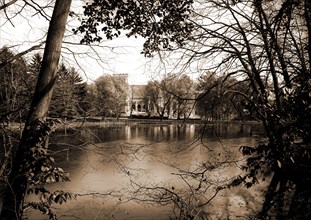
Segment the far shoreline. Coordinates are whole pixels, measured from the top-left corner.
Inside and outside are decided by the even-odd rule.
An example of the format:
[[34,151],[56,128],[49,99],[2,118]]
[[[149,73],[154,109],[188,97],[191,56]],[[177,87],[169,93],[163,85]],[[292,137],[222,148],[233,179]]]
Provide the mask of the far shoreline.
[[[261,124],[261,121],[251,120],[244,120],[246,121],[238,120],[214,121],[209,121],[198,119],[156,119],[151,119],[145,118],[147,119],[127,118],[108,118],[92,117],[90,118],[82,118],[70,120],[55,118],[49,118],[48,121],[55,125],[55,130],[59,131],[60,130],[68,129],[72,128],[76,129],[80,127],[80,128],[84,128],[97,126],[108,125],[133,125],[137,124],[144,125],[156,125],[185,124],[227,124],[225,123],[232,124]],[[9,130],[13,131],[17,131],[21,132],[24,127],[24,122],[17,123],[19,122],[10,122],[9,125],[1,125]]]

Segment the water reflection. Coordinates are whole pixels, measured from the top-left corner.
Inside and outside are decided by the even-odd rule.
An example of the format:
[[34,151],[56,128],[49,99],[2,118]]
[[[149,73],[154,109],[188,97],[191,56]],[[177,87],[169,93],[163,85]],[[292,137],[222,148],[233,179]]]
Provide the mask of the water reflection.
[[103,142],[119,140],[131,140],[143,137],[143,139],[150,141],[167,141],[172,140],[189,139],[193,137],[196,130],[196,125],[152,125],[138,124],[136,125],[120,125],[116,126],[108,125],[95,128],[83,129],[79,134],[82,139],[98,143]]
[[[78,200],[70,202],[64,205],[55,207],[61,219],[169,219],[169,216],[173,217],[171,207],[163,207],[147,206],[148,203],[138,204],[133,201],[127,202],[134,197],[132,193],[137,183],[142,186],[156,186],[163,185],[180,189],[187,187],[184,182],[178,176],[174,175],[182,170],[187,171],[194,170],[200,165],[217,163],[221,160],[226,160],[241,157],[237,149],[242,145],[255,145],[257,136],[263,133],[261,126],[256,124],[211,124],[203,127],[191,124],[172,124],[162,125],[150,124],[104,125],[68,131],[66,136],[60,132],[55,133],[51,140],[50,148],[54,155],[58,164],[71,174],[71,181],[49,186],[51,190],[61,189],[80,194]],[[238,172],[237,167],[225,166],[210,175],[210,179],[216,182],[226,181]],[[30,213],[31,219],[42,219],[42,216],[37,216]],[[197,136],[199,131],[203,136]]]

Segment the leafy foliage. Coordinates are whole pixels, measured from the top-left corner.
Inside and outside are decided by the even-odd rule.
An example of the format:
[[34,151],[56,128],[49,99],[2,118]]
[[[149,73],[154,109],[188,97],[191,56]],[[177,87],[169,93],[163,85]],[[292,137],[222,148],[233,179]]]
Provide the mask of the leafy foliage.
[[130,0],[126,1],[118,0],[96,0],[86,4],[84,7],[84,16],[82,19],[80,27],[74,30],[75,33],[82,32],[84,36],[81,42],[88,44],[94,42],[100,42],[102,39],[99,32],[103,31],[107,39],[112,39],[121,35],[121,31],[123,30],[127,31],[127,36],[136,36],[138,35],[146,38],[143,51],[145,55],[150,56],[154,51],[158,51],[160,49],[173,49],[173,45],[182,46],[185,40],[186,39],[191,38],[191,32],[194,26],[188,20],[191,10],[192,0],[149,0],[145,1],[141,0]]
[[76,198],[76,196],[70,193],[59,190],[52,192],[46,189],[46,184],[59,182],[64,181],[69,181],[69,175],[62,168],[55,166],[54,162],[54,158],[49,154],[47,147],[47,138],[53,130],[53,124],[44,123],[38,120],[33,123],[28,129],[31,131],[29,134],[31,138],[30,145],[32,146],[29,150],[25,152],[24,158],[26,158],[22,161],[23,167],[20,173],[25,173],[25,177],[27,178],[27,193],[32,194],[39,195],[39,202],[26,202],[23,208],[25,209],[32,208],[39,211],[44,214],[49,216],[50,219],[56,219],[56,213],[52,210],[51,205],[55,203],[61,204],[71,199]]
[[171,110],[173,115],[178,119],[184,118],[188,118],[189,117],[189,113],[193,110],[194,106],[194,100],[195,96],[194,87],[194,83],[191,79],[190,77],[185,74],[183,74],[178,77],[174,77],[170,79],[165,81],[162,85],[162,90],[166,91],[171,94],[172,98],[171,104],[172,108]]
[[75,68],[71,67],[70,69],[63,64],[61,64],[58,73],[58,77],[52,98],[50,110],[49,115],[52,117],[64,117],[71,118],[78,115],[83,114],[83,110],[80,108],[80,104],[84,102],[83,101],[86,95],[86,83],[83,82],[83,80]]
[[28,189],[27,193],[30,194],[37,194],[35,195],[41,194],[40,198],[40,202],[29,202],[24,205],[24,209],[26,210],[30,208],[31,208],[35,210],[39,210],[42,214],[47,215],[48,215],[50,220],[51,219],[56,220],[57,218],[57,214],[55,213],[51,207],[52,203],[56,203],[61,205],[62,203],[72,199],[76,199],[76,195],[60,190],[58,190],[52,193],[50,192],[45,188],[37,188],[33,189]]
[[222,76],[216,76],[212,73],[206,73],[200,77],[196,88],[198,93],[197,104],[198,114],[207,119],[208,120],[224,120],[237,119],[242,120],[249,119],[253,119],[253,110],[246,105],[249,101],[249,98],[252,94],[252,89],[248,82],[236,80],[234,77]]
[[148,103],[149,111],[156,111],[160,117],[164,117],[166,114],[170,116],[172,115],[178,119],[187,118],[194,107],[194,98],[195,94],[194,89],[194,82],[185,74],[178,77],[173,75],[165,77],[159,81],[152,81],[148,82],[144,92],[143,98],[145,103]]
[[[27,119],[20,142],[12,154],[12,167],[11,172],[8,176],[8,181],[7,186],[11,190],[7,190],[4,197],[1,213],[1,219],[22,219],[23,211],[23,205],[28,183],[32,182],[32,175],[27,175],[32,173],[35,178],[39,172],[34,172],[40,169],[45,165],[48,155],[41,148],[47,147],[47,136],[49,135],[50,129],[45,123],[56,77],[56,70],[60,55],[61,47],[61,43],[64,36],[65,28],[70,7],[72,1],[56,1],[55,4],[47,36],[44,55],[35,91],[33,95],[31,104]],[[0,8],[4,9],[10,5],[15,3],[17,1],[13,1]],[[37,3],[35,8],[40,7]],[[36,177],[34,180],[36,184]],[[19,14],[20,10],[16,13]],[[8,20],[11,19],[7,16]]]
[[119,75],[115,75],[109,76],[103,76],[97,79],[95,83],[96,89],[97,98],[97,102],[98,112],[101,112],[101,115],[112,116],[110,115],[119,117],[121,113],[125,112],[125,108],[128,88],[127,80],[127,76]]
[[[63,62],[59,67],[57,81],[54,90],[52,98],[51,103],[49,114],[50,117],[65,117],[69,118],[80,115],[80,114],[84,114],[84,109],[80,106],[83,106],[84,99],[86,95],[86,85],[76,69],[72,67],[71,68],[67,67]],[[42,60],[41,54],[34,54],[28,68],[31,75],[36,75],[39,73]]]
[[[223,24],[222,28],[230,28],[221,35],[218,31],[209,30],[207,36],[211,36],[228,46],[211,45],[210,51],[219,52],[226,56],[225,61],[219,62],[216,68],[226,67],[229,63],[238,62],[243,70],[231,70],[230,75],[237,72],[246,73],[245,77],[252,89],[252,95],[246,98],[247,106],[263,123],[267,136],[267,141],[255,147],[242,147],[242,153],[248,157],[246,165],[242,168],[248,173],[243,177],[236,180],[248,187],[252,186],[268,174],[272,175],[266,195],[262,210],[259,216],[262,220],[271,215],[280,218],[289,218],[300,219],[309,216],[310,201],[311,195],[307,187],[311,184],[310,161],[310,94],[310,50],[310,13],[311,9],[309,1],[285,1],[280,4],[276,1],[240,1],[232,6],[224,1],[212,1],[224,12],[230,13],[235,21],[230,24]],[[251,10],[252,16],[242,10],[242,6]]]
[[[37,119],[30,125],[26,129],[28,133],[27,138],[27,147],[24,147],[23,153],[19,157],[22,165],[18,172],[23,175],[23,180],[25,180],[28,194],[34,194],[39,195],[39,202],[23,203],[23,209],[33,208],[40,211],[44,214],[48,214],[50,219],[56,219],[56,215],[50,206],[54,203],[60,204],[76,197],[68,192],[61,191],[49,192],[46,187],[46,184],[69,180],[69,175],[60,168],[55,165],[54,159],[50,154],[47,148],[47,138],[54,129],[54,122],[46,123]],[[6,119],[10,121],[15,119],[11,117],[22,114],[24,110],[27,110],[30,98],[33,93],[37,76],[39,72],[41,64],[41,58],[40,54],[35,54],[32,59],[29,65],[20,57],[17,62],[9,63],[0,68],[4,76],[5,82],[10,82],[13,84],[1,84],[3,85],[1,94],[5,95],[2,100],[3,113],[1,120]],[[74,69],[67,70],[64,65],[65,72],[60,78],[63,83],[60,86],[56,91],[68,89],[60,99],[66,101],[65,98],[70,97],[67,104],[71,104],[71,107],[75,109],[74,114],[78,114],[76,108],[81,98],[83,98],[84,86],[81,78]],[[17,154],[14,145],[18,145],[15,135],[10,133],[1,127],[1,134],[4,139],[5,155],[1,169],[1,180],[4,179],[4,184],[7,184],[8,175],[12,172],[11,167],[11,156]],[[57,105],[53,107],[61,110],[66,117],[68,112],[61,109],[61,105]],[[8,57],[11,52],[4,48],[2,54]],[[65,108],[70,111],[70,105]],[[7,102],[8,96],[12,101]],[[24,120],[26,115],[22,115]],[[9,103],[11,105],[4,105]]]
[[149,81],[144,91],[144,101],[147,103],[149,103],[149,109],[147,110],[151,111],[155,110],[158,114],[160,117],[164,117],[165,112],[168,104],[170,102],[171,96],[170,94],[164,94],[161,89],[160,84],[160,82],[156,81]]
[[[250,94],[243,91],[245,97],[244,104],[248,111],[254,114],[256,118],[261,120],[266,131],[268,141],[251,150],[247,146],[241,150],[246,154],[250,154],[245,169],[249,173],[244,177],[238,177],[233,186],[244,182],[248,188],[256,183],[259,176],[267,170],[273,171],[273,177],[267,191],[260,218],[265,218],[269,211],[278,218],[293,217],[299,218],[310,214],[305,210],[309,210],[311,196],[307,187],[310,183],[310,131],[310,114],[311,30],[311,5],[309,0],[293,1],[289,0],[281,1],[268,1],[246,0],[236,1],[218,0],[198,1],[192,7],[188,7],[187,2],[171,1],[170,9],[166,8],[167,1],[114,1],[95,1],[85,7],[85,17],[77,31],[85,34],[83,44],[101,40],[99,33],[100,28],[104,31],[108,39],[119,36],[121,28],[127,30],[129,35],[139,35],[147,38],[143,52],[148,56],[157,50],[167,51],[175,48],[171,43],[179,47],[183,58],[188,58],[187,66],[193,59],[200,60],[203,67],[217,74],[220,69],[225,76],[237,76],[250,86]],[[221,92],[223,100],[229,100],[228,93]],[[187,7],[184,15],[180,7],[184,2]],[[164,14],[157,15],[159,5]],[[220,105],[219,100],[214,100],[216,105]],[[132,9],[137,9],[137,15]],[[168,22],[173,18],[174,23]],[[219,90],[223,89],[220,84]]]
[[24,116],[26,111],[29,107],[30,96],[33,92],[32,82],[33,78],[27,71],[27,65],[26,61],[22,58],[18,58],[11,62],[4,62],[13,57],[14,53],[5,47],[0,49],[0,62],[6,64],[0,67],[1,82],[0,83],[0,121],[12,121]]

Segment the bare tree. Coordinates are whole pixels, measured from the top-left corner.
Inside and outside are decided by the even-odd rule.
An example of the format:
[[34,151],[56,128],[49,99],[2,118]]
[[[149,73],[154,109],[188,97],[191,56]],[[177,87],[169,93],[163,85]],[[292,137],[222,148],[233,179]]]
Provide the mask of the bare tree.
[[[193,15],[190,19],[195,27],[193,39],[187,44],[180,48],[179,53],[166,51],[172,56],[182,54],[183,64],[179,70],[192,69],[194,61],[200,67],[197,71],[210,71],[216,74],[225,74],[229,80],[229,76],[236,76],[246,87],[250,87],[252,94],[241,94],[247,104],[246,108],[254,113],[263,123],[269,142],[256,148],[243,148],[243,154],[252,155],[244,168],[249,174],[239,180],[248,187],[253,186],[266,170],[273,171],[273,177],[270,183],[260,216],[264,217],[269,214],[276,215],[280,218],[286,216],[308,216],[307,209],[310,196],[306,189],[310,182],[310,161],[307,156],[310,152],[310,135],[308,131],[310,124],[310,112],[307,107],[310,102],[306,95],[310,90],[310,24],[309,20],[310,10],[310,5],[308,1],[256,1],[248,0],[235,2],[217,0],[213,1],[197,1],[193,11]],[[290,193],[293,188],[296,193]]]
[[[23,56],[26,60],[31,58],[35,51],[43,51],[48,27],[48,22],[50,21],[53,8],[54,1],[46,0],[38,2],[21,0],[23,1],[4,1],[0,3],[1,7],[1,37],[2,43],[13,51],[14,51],[15,56],[0,63],[0,68],[18,58]],[[113,72],[113,69],[108,61],[115,59],[124,49],[127,45],[114,45],[108,41],[103,44],[94,43],[86,46],[79,43],[80,37],[73,34],[72,29],[76,27],[78,22],[82,15],[81,11],[83,2],[82,0],[73,2],[67,23],[68,28],[66,30],[62,46],[61,60],[67,65],[76,67],[80,73],[84,74],[84,79],[91,80],[95,80],[94,71],[90,71],[89,65],[98,66],[100,72]],[[19,34],[14,34],[17,30]],[[32,22],[34,20],[37,22]]]
[[[217,0],[204,1],[198,0],[181,3],[180,1],[129,1],[125,3],[113,4],[109,2],[95,2],[86,6],[85,11],[86,16],[79,29],[85,36],[82,42],[88,43],[102,39],[97,28],[100,22],[103,26],[103,30],[109,39],[119,35],[121,29],[129,30],[129,36],[140,35],[147,39],[143,51],[147,56],[151,56],[154,51],[162,51],[161,57],[177,57],[175,73],[179,69],[181,74],[185,71],[203,73],[207,71],[217,74],[236,77],[251,88],[252,94],[241,94],[247,103],[247,108],[256,114],[257,118],[261,120],[268,138],[268,143],[255,148],[243,148],[243,154],[252,155],[244,168],[249,174],[238,180],[248,187],[254,185],[262,173],[268,170],[273,172],[273,177],[267,192],[261,215],[264,218],[270,211],[280,218],[286,216],[311,216],[307,213],[310,195],[307,187],[311,182],[309,153],[310,155],[310,112],[309,108],[310,100],[310,61],[311,57],[310,38],[311,33],[310,16],[311,6],[308,0],[294,1],[290,0],[278,1],[241,0],[237,1]],[[146,16],[133,16],[127,17],[126,14],[135,14],[132,8],[139,8]],[[98,4],[107,5],[99,10],[93,10]],[[113,14],[109,13],[112,8],[117,11]],[[294,193],[290,193],[291,185]]]
[[44,124],[45,122],[56,78],[57,69],[63,37],[65,31],[67,18],[69,13],[71,2],[70,0],[64,1],[56,1],[47,37],[47,42],[39,76],[36,88],[28,117],[20,143],[13,156],[12,169],[8,181],[8,186],[1,214],[1,219],[21,219],[23,214],[23,204],[26,191],[29,180],[29,172],[35,172],[34,169],[33,164],[31,164],[32,149],[38,145],[41,145],[45,142],[41,140],[40,132],[46,132]]

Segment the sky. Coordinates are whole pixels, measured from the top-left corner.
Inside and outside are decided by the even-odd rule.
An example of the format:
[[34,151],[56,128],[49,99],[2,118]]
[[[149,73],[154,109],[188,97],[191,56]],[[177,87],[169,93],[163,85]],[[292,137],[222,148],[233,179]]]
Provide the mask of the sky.
[[[83,71],[82,75],[90,80],[94,80],[101,75],[118,73],[127,74],[129,75],[129,84],[146,84],[148,80],[150,80],[151,73],[148,73],[146,69],[146,63],[148,61],[140,52],[142,48],[143,43],[142,39],[129,38],[125,37],[120,38],[110,41],[106,41],[100,45],[106,48],[99,48],[95,47],[96,52],[101,53],[101,60],[99,60],[92,50],[90,53],[93,57],[81,57],[79,65]],[[76,62],[71,62],[73,66]]]
[[[150,72],[150,67],[146,67],[146,64],[149,60],[139,53],[142,49],[144,40],[140,38],[137,39],[133,38],[121,37],[117,39],[103,41],[100,45],[96,45],[92,47],[75,44],[74,46],[72,42],[78,43],[80,38],[67,31],[65,35],[62,52],[62,56],[61,61],[78,69],[82,77],[90,83],[100,76],[105,74],[122,73],[129,74],[129,84],[146,84],[152,77],[155,73]],[[9,46],[15,52],[20,52],[27,49],[45,39],[49,23],[48,21],[32,11],[23,11],[24,18],[20,16],[13,17],[15,12],[19,9],[18,5],[10,8],[7,12],[8,16],[12,16],[9,22],[2,10],[0,16],[0,47]],[[69,18],[67,29],[70,30],[78,24],[76,19]],[[82,5],[77,5],[80,1],[73,1],[72,10],[78,10]],[[36,52],[43,53],[43,48]]]

